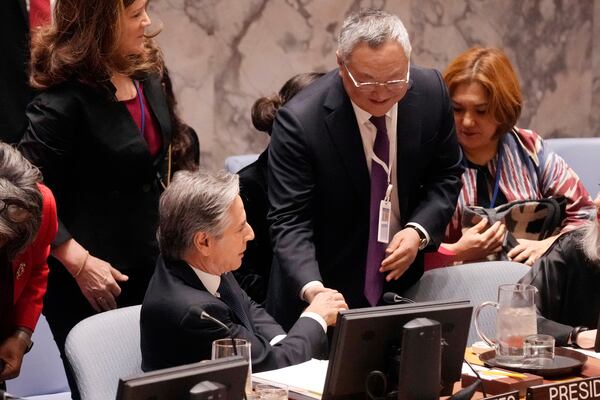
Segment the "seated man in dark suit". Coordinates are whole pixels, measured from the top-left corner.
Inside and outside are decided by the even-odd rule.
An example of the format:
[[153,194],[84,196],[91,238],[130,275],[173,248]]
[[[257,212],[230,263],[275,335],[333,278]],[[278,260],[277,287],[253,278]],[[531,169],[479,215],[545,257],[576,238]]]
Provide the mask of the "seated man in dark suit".
[[[252,369],[258,371],[280,368],[323,356],[327,353],[326,327],[335,323],[338,311],[347,307],[341,294],[334,290],[323,292],[311,304],[287,333],[260,307],[253,303],[241,289],[230,272],[239,267],[248,241],[253,239],[254,234],[247,222],[239,190],[238,176],[234,174],[180,171],[161,197],[158,239],[161,252],[153,277],[149,285],[141,310],[141,332],[142,370],[149,371],[209,359],[211,355],[211,345],[214,340],[230,336],[251,341]],[[228,326],[228,331],[212,321],[201,319],[201,309]]]

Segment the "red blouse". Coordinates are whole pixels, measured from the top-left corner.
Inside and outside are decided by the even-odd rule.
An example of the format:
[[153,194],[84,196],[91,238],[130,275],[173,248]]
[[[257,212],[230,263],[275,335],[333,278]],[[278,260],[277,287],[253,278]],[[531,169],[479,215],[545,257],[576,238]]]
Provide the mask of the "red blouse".
[[42,218],[40,227],[34,240],[23,252],[17,255],[13,261],[15,322],[14,327],[24,327],[33,331],[42,310],[42,304],[47,285],[48,270],[47,259],[50,253],[50,244],[56,235],[58,227],[55,199],[51,191],[46,186],[38,184],[43,199]]
[[[155,120],[153,117],[143,91],[143,86],[141,82],[139,85],[139,92],[144,106],[145,126],[143,136],[147,143],[150,154],[154,157],[158,154],[162,146],[162,141],[159,133],[159,129]],[[141,124],[142,116],[139,98],[137,96],[132,99],[123,102],[126,106],[138,128],[140,131],[142,129]]]

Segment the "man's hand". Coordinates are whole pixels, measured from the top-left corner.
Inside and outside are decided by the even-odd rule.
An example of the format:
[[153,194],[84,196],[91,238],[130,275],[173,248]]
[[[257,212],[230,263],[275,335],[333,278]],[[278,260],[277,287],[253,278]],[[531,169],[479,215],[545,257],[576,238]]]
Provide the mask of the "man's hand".
[[336,322],[338,313],[340,310],[349,309],[342,294],[334,290],[327,289],[327,291],[321,292],[316,295],[305,311],[313,312],[321,316],[325,321],[328,326],[333,326]]
[[389,272],[386,276],[386,281],[396,280],[402,276],[415,259],[417,254],[420,242],[420,238],[418,232],[414,229],[409,227],[402,230],[395,234],[386,250],[387,257],[383,260],[382,265],[379,271],[383,273]]
[[321,284],[316,284],[318,285],[309,286],[304,292],[303,296],[305,301],[310,304],[314,299],[317,294],[325,292],[337,292],[336,290],[322,286]]
[[445,244],[443,246],[456,254],[455,261],[470,261],[481,260],[492,254],[502,251],[502,245],[506,231],[506,227],[498,221],[488,229],[488,220],[484,218],[478,223],[472,227],[465,230],[460,238],[456,243],[450,244]]
[[0,381],[16,378],[19,374],[23,358],[27,348],[27,343],[21,338],[13,336],[9,336],[0,345],[0,358],[4,363],[4,367],[0,372]]
[[589,349],[594,348],[597,331],[596,329],[592,330],[589,330],[581,332],[577,335],[576,344],[578,346],[583,349]]
[[559,235],[556,235],[540,241],[523,239],[518,239],[519,245],[515,246],[507,255],[511,261],[520,262],[530,266],[541,256],[542,256]]

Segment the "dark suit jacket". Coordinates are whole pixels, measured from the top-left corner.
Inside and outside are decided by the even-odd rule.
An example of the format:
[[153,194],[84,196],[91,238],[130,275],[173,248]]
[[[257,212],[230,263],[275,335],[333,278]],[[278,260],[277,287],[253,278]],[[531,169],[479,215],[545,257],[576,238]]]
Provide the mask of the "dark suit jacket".
[[[368,305],[363,293],[369,226],[370,179],[360,134],[351,102],[343,87],[338,70],[333,70],[294,97],[278,111],[269,148],[269,200],[272,206],[269,216],[274,244],[274,262],[266,308],[285,326],[285,319],[294,303],[298,306],[299,291],[309,281],[317,280],[342,292],[351,308]],[[456,138],[450,100],[440,72],[411,66],[411,87],[398,105],[397,140],[397,159],[394,166],[397,177],[402,227],[408,222],[416,222],[423,226],[432,238],[431,247],[439,245],[446,227],[452,215],[461,186],[461,154]],[[422,252],[400,280],[385,284],[384,290],[401,291],[418,280],[423,272]]]
[[28,65],[30,47],[29,42],[29,23],[25,0],[2,0],[0,4],[0,52],[2,56],[0,60],[0,140],[10,143],[17,143],[21,137],[26,122],[25,109],[33,95],[33,91],[28,84]]
[[242,289],[255,301],[261,304],[265,302],[272,260],[272,245],[267,218],[269,207],[267,192],[267,170],[268,150],[264,150],[255,162],[238,171],[240,183],[240,196],[244,204],[247,220],[255,234],[255,238],[247,244],[241,267],[233,272]]
[[237,316],[225,303],[208,292],[192,269],[183,261],[166,261],[159,257],[154,275],[149,286],[142,306],[140,323],[141,329],[142,369],[146,371],[180,365],[211,358],[211,349],[212,341],[229,336],[228,332],[213,322],[201,319],[189,310],[194,306],[200,306],[205,311],[228,326],[233,337],[246,339],[251,342],[252,368],[254,372],[280,368],[324,356],[327,350],[327,339],[322,327],[312,318],[300,318],[284,339],[272,347],[268,342],[274,337],[285,332],[264,309],[253,303],[240,288],[231,273],[222,275],[238,293],[254,328],[253,332],[244,327]]
[[534,285],[538,290],[536,301],[538,316],[537,322],[539,333],[549,334],[555,337],[557,345],[566,345],[572,330],[575,326],[583,326],[593,329],[597,327],[600,309],[600,263],[590,261],[581,248],[583,229],[579,229],[560,236],[551,247],[534,265],[527,274],[519,282]]

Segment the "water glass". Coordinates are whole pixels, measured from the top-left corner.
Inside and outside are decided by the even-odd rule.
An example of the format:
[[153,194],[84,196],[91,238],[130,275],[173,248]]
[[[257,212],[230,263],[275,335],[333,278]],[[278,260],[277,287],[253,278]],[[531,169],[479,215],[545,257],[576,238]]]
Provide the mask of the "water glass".
[[244,339],[233,339],[235,342],[235,351],[232,338],[228,338],[224,339],[219,339],[212,342],[212,354],[211,358],[214,359],[229,357],[236,355],[243,357],[248,363],[248,373],[245,386],[245,392],[248,394],[252,393],[252,382],[251,377],[252,373],[251,362],[251,343]]
[[528,367],[543,368],[552,365],[554,357],[555,345],[555,340],[552,336],[544,334],[534,334],[526,337],[524,341],[524,360],[523,364]]

